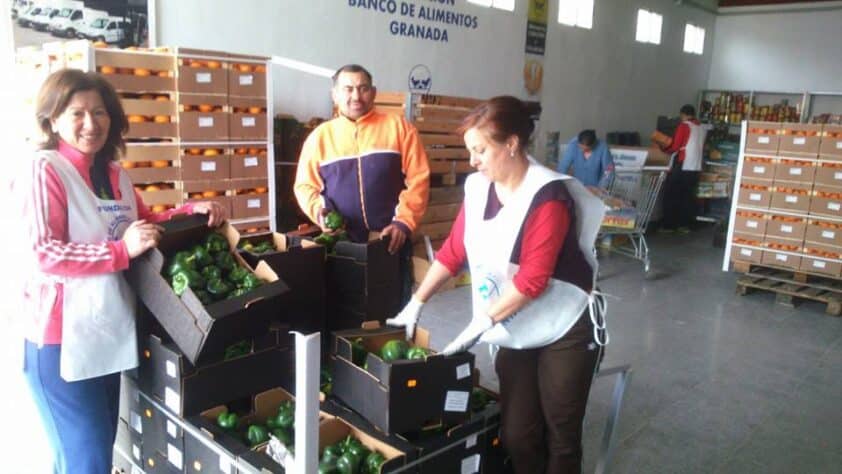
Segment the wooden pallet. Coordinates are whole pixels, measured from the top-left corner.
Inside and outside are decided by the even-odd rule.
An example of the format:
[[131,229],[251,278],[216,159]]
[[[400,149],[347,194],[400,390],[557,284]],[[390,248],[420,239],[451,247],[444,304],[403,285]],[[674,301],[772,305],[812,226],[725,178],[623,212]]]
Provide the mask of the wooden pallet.
[[751,266],[746,273],[738,278],[736,286],[737,295],[743,296],[755,290],[761,290],[773,292],[777,303],[789,307],[793,307],[802,300],[806,299],[826,303],[826,313],[835,316],[842,314],[842,282],[828,278],[822,278],[810,275],[808,280],[808,275],[804,273],[758,266]]

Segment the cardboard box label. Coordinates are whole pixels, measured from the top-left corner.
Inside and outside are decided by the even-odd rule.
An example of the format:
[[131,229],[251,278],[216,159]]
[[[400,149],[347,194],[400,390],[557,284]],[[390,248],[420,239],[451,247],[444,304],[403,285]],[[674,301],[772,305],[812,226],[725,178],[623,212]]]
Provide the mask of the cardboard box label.
[[757,221],[750,220],[745,222],[746,227],[755,229],[758,228],[759,225]]
[[829,231],[825,230],[821,232],[821,237],[823,238],[830,239],[834,239],[835,237],[835,232],[833,231]]
[[798,201],[798,197],[793,195],[787,195],[789,196],[785,196],[785,202],[790,203],[797,203]]
[[173,438],[177,438],[177,425],[171,421],[172,420],[167,419],[166,426],[166,430],[169,436]]
[[[140,461],[141,457],[140,447],[133,443],[132,448],[132,456],[136,459],[134,460]],[[143,472],[138,469],[135,471],[136,466],[133,465],[132,472],[132,474],[136,472],[140,472],[141,473]]]
[[457,380],[460,380],[471,375],[470,364],[465,363],[460,365],[456,367],[456,376]]
[[740,254],[744,256],[752,256],[754,250],[743,248],[740,249]]
[[471,474],[478,473],[479,471],[480,462],[481,458],[480,454],[474,454],[474,455],[464,458],[461,463],[461,474]]
[[466,391],[448,391],[446,397],[444,411],[453,412],[463,412],[467,411],[470,393]]
[[181,451],[174,446],[168,443],[167,448],[167,455],[168,461],[180,470],[182,469],[183,457]]
[[783,254],[775,254],[775,259],[779,261],[784,262],[788,261],[788,256]]
[[750,193],[749,196],[749,200],[752,201],[761,201],[762,197],[761,194],[755,193]]
[[826,262],[818,260],[813,260],[812,264],[814,268],[825,269],[826,267]]
[[770,142],[770,138],[767,136],[761,136],[757,138],[757,142],[761,144],[769,144]]
[[216,171],[216,162],[214,161],[202,161],[200,167],[201,171],[206,172],[212,172]]
[[246,157],[244,160],[244,166],[247,167],[254,167],[258,166],[259,162],[258,157],[253,157],[249,156],[251,157]]
[[165,368],[166,372],[167,375],[172,378],[176,378],[177,376],[176,364],[173,362],[169,360],[167,360],[165,364]]
[[239,78],[239,84],[245,86],[252,85],[253,83],[253,75],[249,74],[245,75],[240,75]]
[[214,125],[214,118],[212,117],[199,117],[198,120],[198,126],[201,127],[213,127]]
[[231,459],[230,459],[226,456],[220,455],[219,460],[219,470],[227,474],[231,474]]
[[765,173],[766,170],[765,166],[754,166],[753,168],[753,172],[757,174],[761,174]]
[[166,386],[164,396],[164,402],[166,406],[176,413],[180,413],[180,396],[175,391]]
[[836,144],[835,143],[837,149],[842,149],[842,141],[837,141]]
[[834,175],[834,179],[837,180],[842,180],[842,172],[835,172]]
[[827,205],[827,209],[831,210],[836,211],[842,210],[842,206],[840,203],[834,202],[829,202]]
[[790,225],[782,225],[780,228],[781,232],[786,233],[792,233],[793,231],[793,227]]
[[248,199],[247,202],[247,207],[251,209],[257,209],[261,207],[261,200],[259,199]]
[[793,145],[805,145],[806,143],[806,138],[804,137],[797,137],[793,139]]
[[211,73],[203,72],[199,72],[197,73],[196,74],[196,82],[199,83],[211,83],[212,79],[212,77]]
[[256,125],[256,118],[254,117],[242,117],[242,118],[241,122],[243,127],[255,127]]
[[475,434],[473,435],[472,435],[467,438],[465,448],[469,449],[477,444],[477,435]]
[[131,411],[129,415],[130,421],[129,419],[129,424],[132,429],[138,433],[142,435],[143,431],[142,426],[142,419],[138,413]]
[[789,174],[792,175],[802,175],[802,169],[797,167],[793,168],[790,168],[789,170]]

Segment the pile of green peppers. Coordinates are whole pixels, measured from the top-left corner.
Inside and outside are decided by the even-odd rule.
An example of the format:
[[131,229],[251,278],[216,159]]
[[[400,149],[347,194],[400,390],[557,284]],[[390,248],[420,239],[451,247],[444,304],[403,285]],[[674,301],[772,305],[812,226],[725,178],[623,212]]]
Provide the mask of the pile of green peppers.
[[347,235],[343,228],[345,224],[343,216],[335,211],[331,211],[324,217],[324,224],[326,228],[330,230],[330,233],[323,233],[314,238],[314,242],[325,247],[328,253],[332,253],[336,242],[343,240],[348,240]]
[[276,250],[273,242],[267,240],[254,244],[247,240],[245,240],[238,245],[239,249],[255,254],[261,254],[269,252],[272,252]]
[[170,279],[171,285],[176,295],[180,296],[190,287],[202,303],[206,305],[223,299],[241,296],[264,284],[256,275],[238,265],[230,251],[228,241],[220,234],[212,232],[202,242],[189,249],[176,252],[166,267],[166,274]]
[[368,450],[358,439],[349,434],[346,438],[332,445],[327,446],[323,449],[319,467],[319,474],[379,474],[382,466],[386,460],[380,452]]
[[280,404],[277,414],[266,419],[266,425],[274,436],[290,451],[294,453],[294,429],[295,403],[291,400],[286,400]]

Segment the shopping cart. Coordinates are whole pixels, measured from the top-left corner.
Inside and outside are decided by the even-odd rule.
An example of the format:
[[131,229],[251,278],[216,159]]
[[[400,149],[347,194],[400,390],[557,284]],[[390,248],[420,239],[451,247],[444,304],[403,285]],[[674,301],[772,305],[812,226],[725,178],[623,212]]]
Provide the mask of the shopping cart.
[[654,209],[661,188],[665,179],[669,166],[646,166],[636,170],[616,170],[614,179],[607,191],[607,195],[617,201],[625,203],[628,207],[620,209],[615,220],[610,219],[611,211],[606,214],[610,217],[604,221],[599,233],[599,239],[610,236],[623,236],[628,241],[613,245],[620,239],[614,238],[610,247],[610,251],[628,256],[642,261],[644,265],[644,271],[650,276],[651,265],[648,245],[646,241],[645,234],[650,217]]

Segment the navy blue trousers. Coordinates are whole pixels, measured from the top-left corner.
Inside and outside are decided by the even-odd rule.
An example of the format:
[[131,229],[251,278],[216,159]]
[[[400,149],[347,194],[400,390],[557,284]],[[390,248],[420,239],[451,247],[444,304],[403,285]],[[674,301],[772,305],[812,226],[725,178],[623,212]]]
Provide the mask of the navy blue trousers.
[[40,349],[33,343],[27,340],[25,348],[25,361],[24,372],[49,440],[54,457],[54,472],[60,474],[109,474],[112,467],[112,456],[119,414],[119,397],[120,377],[119,373],[73,382],[65,382],[60,375],[60,345],[45,345]]

